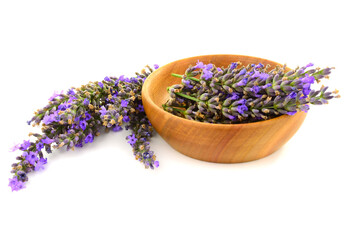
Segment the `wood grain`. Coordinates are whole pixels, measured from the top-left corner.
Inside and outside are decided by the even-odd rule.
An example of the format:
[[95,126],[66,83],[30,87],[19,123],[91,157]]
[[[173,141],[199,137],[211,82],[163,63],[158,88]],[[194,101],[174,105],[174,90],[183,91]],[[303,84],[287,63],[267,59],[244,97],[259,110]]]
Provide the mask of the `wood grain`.
[[142,91],[142,98],[145,111],[154,128],[163,139],[176,150],[184,154],[193,158],[205,161],[223,163],[235,163],[251,161],[265,157],[276,151],[294,135],[301,125],[306,117],[306,113],[300,112],[292,116],[285,115],[269,120],[254,123],[238,124],[215,124],[203,123],[185,119],[175,116],[163,110],[161,106],[168,98],[167,87],[178,83],[182,80],[171,76],[171,73],[183,74],[189,65],[195,65],[198,60],[206,64],[211,62],[217,66],[227,66],[232,62],[241,61],[245,66],[249,63],[256,63],[269,64],[274,67],[281,64],[268,60],[254,57],[237,55],[204,55],[178,60],[161,67],[152,73],[145,82]]

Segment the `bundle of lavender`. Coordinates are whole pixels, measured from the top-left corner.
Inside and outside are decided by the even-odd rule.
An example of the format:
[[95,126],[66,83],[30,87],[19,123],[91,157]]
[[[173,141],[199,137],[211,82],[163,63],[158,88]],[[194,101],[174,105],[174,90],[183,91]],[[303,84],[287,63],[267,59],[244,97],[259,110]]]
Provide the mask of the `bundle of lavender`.
[[[159,162],[155,160],[155,154],[150,150],[149,141],[152,136],[153,129],[144,111],[141,99],[141,93],[142,85],[153,69],[148,66],[140,73],[136,73],[136,77],[126,78],[123,75],[118,78],[114,77],[105,77],[103,81],[99,82],[91,82],[78,88],[72,88],[68,90],[66,94],[60,93],[56,93],[51,97],[48,105],[41,109],[36,111],[33,117],[27,124],[42,127],[42,133],[29,133],[35,140],[26,140],[21,144],[17,144],[10,151],[21,150],[20,155],[16,158],[19,162],[12,164],[12,168],[13,178],[9,179],[9,185],[13,191],[17,191],[25,187],[25,183],[28,179],[27,175],[29,172],[42,170],[47,162],[43,152],[50,153],[55,149],[66,147],[67,150],[77,147],[81,147],[85,144],[93,142],[95,136],[99,136],[102,130],[111,131],[120,131],[124,126],[126,130],[130,130],[131,134],[127,138],[128,142],[132,147],[136,159],[143,163],[145,167],[153,169],[159,166]],[[156,70],[159,66],[155,64],[154,67]]]
[[265,120],[285,114],[292,115],[300,111],[308,112],[309,108],[309,104],[319,105],[328,103],[328,100],[340,97],[337,90],[330,92],[327,91],[328,87],[323,86],[318,90],[312,90],[311,86],[315,83],[319,83],[323,78],[328,78],[332,68],[327,68],[321,69],[317,68],[307,70],[314,65],[310,64],[287,72],[286,66],[277,66],[273,69],[269,71],[270,65],[265,66],[261,63],[257,64],[250,64],[246,66],[240,67],[240,62],[231,63],[227,68],[221,67],[217,67],[212,64],[204,64],[200,61],[194,66],[190,66],[183,75],[173,73],[172,75],[176,77],[182,78],[181,84],[177,84],[167,88],[170,98],[162,107],[167,111],[175,115],[188,119],[202,122],[227,124],[234,123],[246,123]]

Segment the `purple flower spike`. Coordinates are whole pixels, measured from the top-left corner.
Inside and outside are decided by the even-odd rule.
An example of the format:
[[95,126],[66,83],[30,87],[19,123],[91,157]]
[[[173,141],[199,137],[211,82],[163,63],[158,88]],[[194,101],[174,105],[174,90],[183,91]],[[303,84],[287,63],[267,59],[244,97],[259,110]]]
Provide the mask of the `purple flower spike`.
[[111,81],[109,77],[107,76],[103,79],[108,82]]
[[115,126],[112,130],[115,132],[122,130],[122,127],[117,125],[118,126]]
[[297,97],[297,93],[295,92],[291,92],[288,96],[289,98],[294,99]]
[[237,110],[240,114],[244,114],[245,113],[243,112],[248,110],[248,107],[245,105],[239,105],[238,107],[237,105]]
[[71,96],[75,95],[75,93],[73,89],[70,89],[67,91],[67,95],[71,95]]
[[244,68],[239,72],[239,76],[242,75],[244,75],[246,72],[246,68]]
[[130,121],[129,115],[128,117],[127,115],[123,117],[123,122],[127,123],[128,122]]
[[125,79],[124,75],[121,75],[118,80],[119,81],[124,81]]
[[45,137],[47,138],[40,140],[43,142],[41,143],[48,144],[48,145],[54,142],[54,140],[49,138],[50,137]]
[[198,59],[196,66],[194,67],[197,69],[202,69],[206,66],[202,63],[204,62],[200,62]]
[[251,90],[256,94],[260,91],[260,87],[258,86],[253,86]]
[[213,64],[208,64],[205,66],[205,70],[206,70],[210,71],[213,67]]
[[84,105],[87,106],[91,103],[90,102],[89,99],[85,98],[83,102]]
[[235,63],[231,63],[230,70],[231,70],[235,69],[238,65],[238,63],[234,62]]
[[297,111],[290,111],[292,112],[288,112],[285,114],[289,115],[293,115],[297,113]]
[[154,165],[156,169],[157,168],[159,167],[159,161],[154,161]]
[[44,116],[43,120],[42,120],[44,124],[48,125],[49,124],[53,122],[53,120],[51,116],[49,115],[45,115],[47,116]]
[[310,106],[306,104],[307,105],[303,105],[300,107],[300,111],[301,110],[307,113],[310,108]]
[[137,109],[141,112],[144,112],[144,108],[142,104],[138,104],[138,105]]
[[92,134],[91,133],[87,135],[85,139],[85,143],[92,143],[94,138]]
[[126,100],[122,100],[121,103],[121,107],[126,108],[128,105],[128,101]]
[[133,135],[128,136],[128,142],[132,147],[137,141],[137,137],[136,139],[135,134],[131,134]]
[[240,99],[240,94],[235,92],[232,92],[230,95],[231,100],[236,100]]
[[84,120],[82,121],[80,121],[79,125],[82,130],[83,128],[83,132],[85,130],[87,126],[87,122]]
[[21,189],[25,188],[25,186],[23,182],[22,181],[18,181],[18,179],[16,176],[11,179],[9,179],[9,185],[7,186],[10,186],[12,190],[12,192],[15,191],[17,191]]
[[306,76],[300,80],[304,83],[308,83],[310,84],[314,83],[315,79],[314,76],[309,76],[307,73]]
[[213,77],[213,73],[212,72],[205,69],[204,68],[202,77],[206,80],[207,80]]
[[307,83],[308,84],[304,84],[303,87],[303,93],[305,96],[309,95],[309,94],[311,90],[311,84]]
[[103,106],[102,105],[101,110],[98,111],[101,113],[101,116],[104,116],[107,112],[106,108]]
[[315,65],[312,63],[310,63],[306,65],[305,68],[311,67]]
[[24,139],[23,145],[22,143],[20,147],[22,151],[23,150],[27,150],[28,146],[29,148],[31,144],[30,145],[30,141],[25,141]]
[[44,169],[44,165],[47,163],[47,159],[45,158],[40,158],[40,159],[37,163],[35,167],[35,171],[43,170]]
[[35,165],[36,163],[37,157],[37,153],[35,152],[29,152],[27,156],[26,155],[26,159],[31,165]]
[[243,79],[236,84],[237,87],[244,86],[247,84],[248,80],[249,79],[245,78]]
[[104,86],[102,82],[98,82],[98,86],[99,84],[100,88],[104,88],[102,87]]
[[10,152],[13,152],[17,150],[21,147],[21,144],[18,144],[14,145],[14,146],[10,148]]
[[[55,100],[53,99],[59,96],[60,94],[56,91],[54,91],[53,95],[47,100],[51,101]],[[63,93],[62,91],[61,93]]]
[[40,142],[36,144],[36,147],[37,151],[41,151],[44,147],[44,144],[41,142]]

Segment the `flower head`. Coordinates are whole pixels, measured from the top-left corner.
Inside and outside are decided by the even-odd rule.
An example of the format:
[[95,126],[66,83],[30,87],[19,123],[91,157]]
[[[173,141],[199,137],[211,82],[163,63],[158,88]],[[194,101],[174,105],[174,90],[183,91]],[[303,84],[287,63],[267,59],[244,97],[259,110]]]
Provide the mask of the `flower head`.
[[204,69],[203,72],[202,78],[205,78],[203,79],[207,80],[213,77],[213,73],[211,71]]
[[14,146],[10,148],[10,152],[13,152],[19,149],[20,149],[21,145],[22,144],[18,144],[14,145]]
[[248,109],[249,108],[245,105],[239,105],[237,106],[237,110],[240,114],[244,114],[244,111],[247,111]]
[[13,191],[17,191],[21,189],[25,188],[24,182],[20,181],[17,180],[19,179],[15,176],[11,179],[9,179],[9,185],[7,186],[10,186],[12,190]]
[[90,102],[88,98],[85,98],[83,102],[84,105],[87,106],[91,103]]
[[98,111],[101,113],[101,116],[104,116],[107,112],[106,108],[103,106],[102,105],[101,110]]
[[121,103],[121,107],[126,108],[128,105],[128,101],[126,100],[122,100]]
[[25,141],[24,139],[23,144],[22,143],[20,147],[22,151],[23,150],[27,150],[28,148],[28,146],[29,148],[31,144],[30,141]]
[[27,177],[25,172],[23,171],[18,171],[17,173],[19,180],[23,182],[28,180],[28,177]]
[[232,70],[236,68],[237,68],[238,64],[239,63],[233,62],[235,63],[231,63],[230,68],[230,70]]
[[293,91],[288,95],[289,98],[294,99],[297,97],[297,93]]
[[36,161],[38,158],[37,159],[37,154],[36,152],[32,152],[30,151],[26,157],[26,159],[30,164],[35,165]]
[[139,111],[140,112],[144,112],[144,108],[142,104],[138,104],[137,108]]
[[125,115],[123,118],[123,122],[127,123],[127,122],[131,121],[130,120],[129,116]]
[[67,95],[71,95],[71,96],[75,95],[75,93],[73,89],[70,89],[67,91]]
[[206,65],[205,66],[205,70],[206,70],[210,71],[213,67],[213,64],[208,64]]
[[256,94],[262,89],[258,86],[254,86],[250,89]]
[[51,139],[48,137],[45,138],[40,141],[45,144],[48,144],[49,145],[55,141],[54,139]]
[[137,137],[136,139],[135,134],[131,134],[133,135],[128,136],[128,142],[132,147],[137,141]]
[[204,68],[204,65],[202,61],[201,63],[198,59],[196,66],[195,64],[195,68],[200,69]]
[[82,121],[80,121],[79,125],[82,130],[83,128],[83,132],[85,130],[87,126],[87,122],[84,120]]
[[92,143],[94,138],[92,134],[91,133],[87,135],[85,139],[85,143]]
[[42,142],[38,142],[36,145],[36,147],[37,151],[41,151],[44,147],[44,144]]
[[122,127],[117,125],[113,127],[112,130],[112,131],[116,132],[122,130]]
[[55,100],[54,99],[64,93],[63,92],[62,90],[61,93],[58,93],[57,91],[54,91],[53,95],[47,100],[51,101]]
[[248,80],[248,78],[244,78],[236,84],[237,87],[244,86],[247,84]]

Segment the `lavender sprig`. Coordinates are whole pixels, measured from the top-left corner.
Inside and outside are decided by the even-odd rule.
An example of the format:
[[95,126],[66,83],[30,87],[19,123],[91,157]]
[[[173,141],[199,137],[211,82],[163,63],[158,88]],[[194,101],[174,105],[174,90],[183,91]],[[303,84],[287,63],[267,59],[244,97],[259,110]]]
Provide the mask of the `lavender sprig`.
[[181,84],[177,84],[168,88],[170,99],[162,106],[165,110],[178,116],[197,121],[212,123],[243,123],[264,120],[279,116],[285,114],[292,115],[299,111],[308,111],[311,104],[325,104],[331,99],[339,96],[336,91],[330,92],[326,92],[327,88],[323,86],[318,91],[310,89],[312,85],[319,82],[324,78],[328,78],[332,68],[318,69],[307,69],[314,64],[309,64],[303,67],[290,71],[286,71],[286,66],[277,66],[271,70],[269,65],[265,66],[261,63],[257,64],[251,64],[238,68],[242,63],[232,63],[226,68],[222,67],[220,68],[210,64],[205,65],[201,62],[197,62],[196,66],[190,66],[182,76],[173,72],[173,76],[182,78]]
[[[108,130],[119,131],[124,126],[132,132],[132,136],[127,138],[134,151],[135,157],[147,167],[154,168],[160,165],[150,148],[149,143],[153,133],[153,129],[144,112],[141,97],[141,93],[142,85],[153,69],[148,66],[140,73],[136,73],[136,77],[127,78],[122,75],[118,78],[114,77],[105,77],[103,81],[97,82],[91,82],[78,88],[70,88],[65,95],[63,92],[53,94],[48,105],[41,109],[37,110],[32,118],[28,123],[34,126],[41,126],[42,133],[29,134],[29,136],[33,136],[36,140],[29,140],[15,146],[10,151],[20,150],[22,153],[16,158],[19,162],[12,164],[12,168],[13,178],[9,179],[9,185],[13,191],[17,191],[25,187],[25,184],[28,180],[28,173],[41,170],[47,162],[43,150],[47,153],[51,153],[53,149],[58,149],[66,146],[66,150],[74,149],[76,147],[82,147],[88,143],[92,143],[95,137],[101,134],[103,130],[110,131]],[[157,69],[158,65],[153,65]]]

